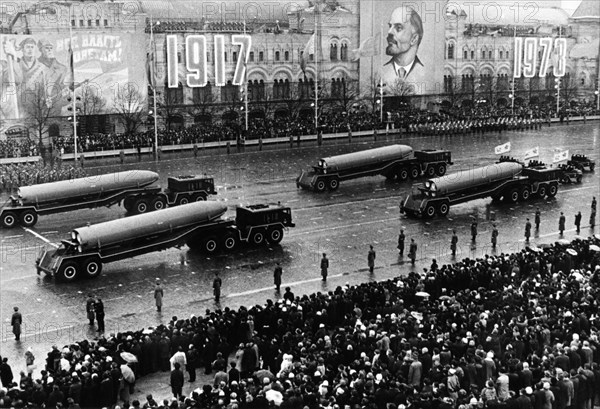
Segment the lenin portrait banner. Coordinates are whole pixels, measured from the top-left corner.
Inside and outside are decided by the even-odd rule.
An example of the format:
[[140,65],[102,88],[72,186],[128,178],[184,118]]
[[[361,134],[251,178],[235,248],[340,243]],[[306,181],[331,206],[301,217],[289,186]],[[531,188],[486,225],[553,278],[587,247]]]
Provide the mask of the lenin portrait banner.
[[0,119],[8,122],[23,123],[33,116],[39,115],[39,107],[45,105],[48,109],[50,117],[72,115],[72,89],[75,93],[78,109],[86,109],[88,114],[105,114],[114,112],[115,97],[123,86],[134,87],[140,92],[140,98],[146,98],[147,90],[147,78],[145,73],[146,49],[138,44],[146,44],[143,34],[74,33],[72,38],[67,34],[3,35],[0,47],[1,108]]
[[360,46],[357,54],[360,59],[360,78],[362,86],[383,84],[386,95],[402,96],[407,95],[421,95],[440,94],[443,89],[444,50],[445,44],[445,2],[436,0],[430,1],[377,0],[360,3]]

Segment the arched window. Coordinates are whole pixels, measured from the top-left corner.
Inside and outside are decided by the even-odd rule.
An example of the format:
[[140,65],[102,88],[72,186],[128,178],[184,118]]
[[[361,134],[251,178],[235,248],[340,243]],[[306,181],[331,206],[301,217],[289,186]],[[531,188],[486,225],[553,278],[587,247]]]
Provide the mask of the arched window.
[[212,87],[210,82],[206,82],[208,83],[203,87],[198,87],[192,88],[192,95],[194,104],[204,104],[212,102]]
[[259,53],[259,62],[263,62],[264,60],[264,53],[265,52],[261,51]]
[[250,62],[254,62],[254,53],[252,50],[249,54],[249,60]]
[[488,50],[488,59],[491,59],[489,60],[493,59],[493,54],[492,50]]
[[466,60],[468,59],[468,50],[465,49],[463,52],[463,59]]
[[470,56],[471,60],[474,60],[475,58],[475,51],[473,50],[471,50],[471,52]]
[[338,55],[337,50],[338,52],[337,45],[338,44],[331,44],[330,47],[330,60],[333,61],[337,61],[338,59]]
[[285,61],[289,61],[289,51],[285,51],[284,54],[284,59]]
[[444,78],[444,92],[449,94],[453,92],[453,77],[450,75],[445,75]]
[[500,50],[499,53],[499,59],[503,59],[504,58],[503,54],[504,54],[503,50]]
[[278,62],[280,61],[280,51],[275,51],[275,61]]
[[348,45],[344,43],[344,44],[341,45],[340,54],[340,59],[343,61],[347,61],[348,59]]
[[485,59],[486,57],[486,52],[483,48],[481,51],[481,59]]
[[448,45],[447,52],[447,59],[454,59],[454,45],[455,44],[451,43]]
[[232,62],[236,63],[238,59],[238,55],[236,51],[234,51],[232,55]]
[[184,94],[183,90],[183,86],[181,82],[179,82],[177,88],[170,88],[167,86],[165,87],[166,91],[166,93],[165,98],[166,96],[165,104],[169,105],[176,104],[183,104],[183,98]]

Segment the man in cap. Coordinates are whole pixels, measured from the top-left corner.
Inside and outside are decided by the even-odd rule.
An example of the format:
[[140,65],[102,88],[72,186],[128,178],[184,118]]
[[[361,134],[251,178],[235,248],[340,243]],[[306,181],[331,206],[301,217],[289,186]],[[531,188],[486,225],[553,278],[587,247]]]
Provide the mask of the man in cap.
[[41,39],[37,44],[42,56],[39,58],[39,62],[46,66],[47,73],[46,76],[48,87],[49,96],[53,99],[53,110],[56,115],[60,114],[61,107],[69,103],[66,98],[69,93],[69,78],[70,76],[67,67],[56,59],[54,52],[54,44],[45,38]]
[[15,339],[16,341],[20,341],[21,330],[22,320],[22,316],[20,312],[18,307],[14,307],[14,312],[11,318],[11,325],[13,329],[13,334],[15,335]]

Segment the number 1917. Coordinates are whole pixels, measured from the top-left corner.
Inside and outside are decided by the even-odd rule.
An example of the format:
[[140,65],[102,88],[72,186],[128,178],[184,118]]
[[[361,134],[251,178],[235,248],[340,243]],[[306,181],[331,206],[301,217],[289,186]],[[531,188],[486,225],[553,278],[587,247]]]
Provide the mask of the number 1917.
[[553,40],[552,38],[526,38],[516,37],[514,47],[514,78],[519,78],[522,76],[526,78],[531,78],[536,76],[536,69],[538,69],[538,58],[539,60],[539,69],[538,76],[544,78],[547,74],[552,61],[553,73],[555,77],[563,77],[566,72],[567,50],[567,42],[565,38],[557,38]]

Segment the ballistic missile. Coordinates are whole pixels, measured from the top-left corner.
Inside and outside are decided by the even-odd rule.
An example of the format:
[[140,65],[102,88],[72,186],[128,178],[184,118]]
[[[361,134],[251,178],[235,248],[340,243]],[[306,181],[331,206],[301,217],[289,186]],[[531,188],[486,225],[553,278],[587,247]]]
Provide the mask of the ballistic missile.
[[352,169],[359,168],[363,166],[368,166],[384,162],[412,158],[413,150],[410,146],[397,144],[388,146],[371,149],[319,159],[319,167],[330,169],[333,171],[342,171],[346,169]]
[[203,201],[186,204],[153,212],[124,218],[74,229],[71,234],[71,239],[79,245],[82,251],[103,247],[119,245],[124,245],[128,242],[145,238],[154,237],[161,234],[170,233],[176,230],[208,223],[220,217],[226,212],[227,208],[224,204],[217,202]]
[[155,172],[143,170],[133,170],[129,171],[93,176],[88,176],[81,178],[60,181],[29,186],[20,187],[17,194],[24,205],[31,204],[39,204],[56,202],[61,200],[94,195],[99,196],[107,193],[124,190],[132,188],[140,188],[150,185],[159,179],[159,175]]

